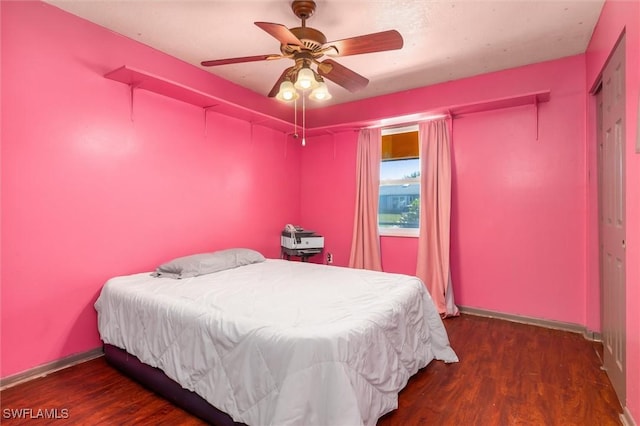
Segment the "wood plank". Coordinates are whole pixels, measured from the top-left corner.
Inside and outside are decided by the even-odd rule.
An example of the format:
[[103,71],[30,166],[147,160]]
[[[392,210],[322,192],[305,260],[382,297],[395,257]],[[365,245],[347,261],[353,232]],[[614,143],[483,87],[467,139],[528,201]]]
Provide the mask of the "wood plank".
[[622,410],[608,378],[601,368],[602,344],[587,340],[580,334],[478,316],[464,315],[445,321],[452,346],[460,358],[460,362],[455,364],[432,363],[413,377],[400,395],[399,409],[381,418],[377,426],[438,424],[462,425],[620,425],[619,414]]
[[[444,425],[620,425],[619,414],[622,410],[609,380],[601,367],[602,344],[583,339],[581,334],[544,328],[497,319],[464,314],[459,317],[445,320],[451,343],[460,358],[460,363],[450,364],[434,361],[415,375],[400,394],[399,408],[381,418],[377,426]],[[1,391],[2,424],[13,425],[32,424],[32,419],[9,419],[7,410],[31,409],[34,414],[39,409],[68,409],[68,421],[77,424],[167,424],[200,425],[204,423],[168,402],[143,388],[108,365],[102,357]]]

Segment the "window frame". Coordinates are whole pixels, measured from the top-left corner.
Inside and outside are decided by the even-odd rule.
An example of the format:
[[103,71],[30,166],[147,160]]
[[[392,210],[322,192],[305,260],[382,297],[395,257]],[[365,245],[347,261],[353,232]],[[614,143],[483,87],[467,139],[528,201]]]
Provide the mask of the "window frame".
[[[418,219],[418,228],[396,228],[380,227],[378,218],[378,232],[380,236],[391,237],[419,237],[420,229],[420,223]],[[405,133],[416,131],[420,141],[419,128],[419,124],[409,124],[411,125],[394,126],[386,127],[381,129],[381,136],[392,134]],[[379,189],[383,186],[392,184],[396,185],[411,184],[418,183],[421,187],[421,177],[416,178],[400,179],[379,179]],[[422,157],[421,146],[418,147],[419,153],[418,158],[420,167],[421,169],[422,161]],[[380,213],[380,205],[378,205],[378,216]],[[381,159],[380,164],[386,161]]]

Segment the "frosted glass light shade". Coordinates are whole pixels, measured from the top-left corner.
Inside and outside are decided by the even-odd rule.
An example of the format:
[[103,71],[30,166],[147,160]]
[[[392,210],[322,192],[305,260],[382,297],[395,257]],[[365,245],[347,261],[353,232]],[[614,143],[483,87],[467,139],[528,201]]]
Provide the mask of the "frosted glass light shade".
[[299,70],[295,84],[295,88],[302,90],[306,90],[315,88],[318,84],[315,78],[315,74],[310,68],[304,67]]
[[286,80],[280,84],[279,91],[276,96],[277,99],[283,101],[292,101],[298,98],[299,96],[293,85],[290,81]]
[[309,97],[313,100],[319,101],[323,101],[331,99],[332,97],[328,90],[326,83],[322,82],[319,82],[318,87],[312,90],[312,91]]

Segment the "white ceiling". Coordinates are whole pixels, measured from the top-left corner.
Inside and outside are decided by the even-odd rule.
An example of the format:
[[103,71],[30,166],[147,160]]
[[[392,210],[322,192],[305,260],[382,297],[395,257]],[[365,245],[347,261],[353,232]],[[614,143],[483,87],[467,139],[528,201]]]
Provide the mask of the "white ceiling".
[[[341,103],[424,86],[484,73],[584,53],[605,0],[316,0],[317,10],[306,24],[323,32],[329,41],[392,29],[398,30],[404,38],[404,47],[399,50],[335,58],[338,62],[368,78],[371,83],[363,90],[354,94],[328,81],[333,98],[330,103]],[[44,0],[48,3],[199,67],[202,60],[280,53],[278,41],[252,23],[258,21],[278,23],[290,28],[300,26],[300,21],[292,12],[289,0]],[[204,68],[208,71],[266,96],[284,69],[292,65],[291,60],[283,59]]]

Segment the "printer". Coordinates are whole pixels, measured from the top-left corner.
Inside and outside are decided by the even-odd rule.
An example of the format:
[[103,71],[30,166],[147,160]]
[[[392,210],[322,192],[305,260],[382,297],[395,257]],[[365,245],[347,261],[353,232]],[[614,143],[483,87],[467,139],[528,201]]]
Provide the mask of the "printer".
[[291,227],[287,226],[281,233],[281,247],[292,250],[307,250],[311,253],[320,253],[324,247],[324,237],[316,234],[314,231],[305,230],[299,227]]

